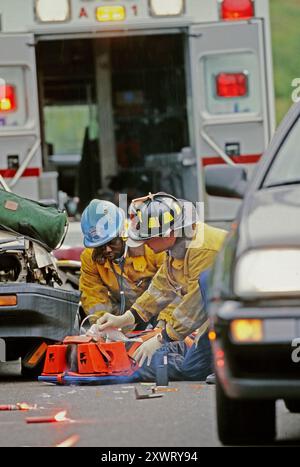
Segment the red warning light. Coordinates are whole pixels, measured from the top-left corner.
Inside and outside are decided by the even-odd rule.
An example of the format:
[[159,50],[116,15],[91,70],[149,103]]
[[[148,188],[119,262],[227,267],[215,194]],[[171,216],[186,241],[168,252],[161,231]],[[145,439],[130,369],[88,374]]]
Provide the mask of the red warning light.
[[16,110],[17,110],[17,106],[16,95],[15,87],[11,85],[0,85],[0,112],[12,112]]
[[244,73],[220,73],[216,78],[216,92],[218,97],[225,98],[229,98],[244,97],[248,95],[248,76]]
[[237,20],[241,20],[253,18],[255,15],[254,6],[254,2],[251,0],[223,0],[221,7],[221,19],[232,21]]

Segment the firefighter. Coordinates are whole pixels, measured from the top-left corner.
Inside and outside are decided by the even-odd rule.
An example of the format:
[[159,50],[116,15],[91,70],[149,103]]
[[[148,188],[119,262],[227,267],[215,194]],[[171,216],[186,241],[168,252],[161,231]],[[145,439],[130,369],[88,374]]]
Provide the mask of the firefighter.
[[86,247],[81,256],[81,267],[80,288],[82,305],[86,315],[93,315],[99,318],[108,312],[117,315],[124,313],[148,287],[151,280],[162,264],[165,257],[164,253],[155,254],[147,245],[129,242],[130,246],[126,244],[125,233],[126,217],[124,211],[109,201],[93,200],[84,211],[81,220],[81,226],[84,237],[84,246]]
[[[143,241],[156,253],[167,251],[167,256],[162,267],[153,279],[149,288],[131,307],[122,317],[116,317],[108,313],[98,320],[99,330],[101,331],[108,327],[122,328],[129,325],[139,325],[160,314],[165,308],[172,309],[171,317],[166,321],[161,333],[144,343],[137,351],[134,357],[141,367],[145,362],[149,366],[156,351],[167,346],[171,351],[184,356],[184,379],[196,379],[195,372],[201,373],[201,365],[207,367],[207,376],[211,367],[211,353],[209,349],[208,334],[208,320],[198,282],[200,274],[210,268],[226,237],[226,232],[198,221],[196,210],[191,202],[179,200],[163,192],[133,201],[131,210],[134,214],[129,231],[129,236],[136,241]],[[187,360],[187,348],[181,349],[174,342],[182,341],[197,329],[197,339],[192,349],[192,353]],[[202,360],[201,347],[207,351],[207,359]]]

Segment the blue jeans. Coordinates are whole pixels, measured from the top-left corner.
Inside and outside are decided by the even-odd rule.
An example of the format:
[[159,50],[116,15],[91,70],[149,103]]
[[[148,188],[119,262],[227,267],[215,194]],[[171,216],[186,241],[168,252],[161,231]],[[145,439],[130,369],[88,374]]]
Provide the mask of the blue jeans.
[[168,376],[170,381],[205,381],[206,377],[213,372],[213,362],[210,342],[207,333],[202,336],[197,345],[195,344],[190,348],[183,342],[175,342],[167,344],[156,352],[153,357],[150,366],[145,363],[133,376],[134,381],[151,382],[156,380],[156,366],[161,363],[163,353],[168,355]]

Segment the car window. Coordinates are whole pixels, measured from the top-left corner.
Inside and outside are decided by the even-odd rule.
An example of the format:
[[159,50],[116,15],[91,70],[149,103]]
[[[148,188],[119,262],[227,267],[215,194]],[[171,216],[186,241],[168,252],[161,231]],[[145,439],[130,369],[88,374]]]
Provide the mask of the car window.
[[286,139],[283,145],[279,151],[265,179],[263,186],[265,188],[284,185],[300,183],[300,119],[298,119]]

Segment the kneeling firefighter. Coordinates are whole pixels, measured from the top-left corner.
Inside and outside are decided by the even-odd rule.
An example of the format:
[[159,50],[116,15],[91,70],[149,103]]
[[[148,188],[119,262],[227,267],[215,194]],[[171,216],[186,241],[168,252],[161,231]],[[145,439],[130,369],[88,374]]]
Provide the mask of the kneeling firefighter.
[[81,267],[80,288],[82,305],[86,315],[93,315],[99,318],[108,312],[114,315],[122,315],[137,299],[148,287],[153,277],[161,266],[165,257],[164,253],[155,253],[146,245],[129,242],[130,246],[126,244],[126,217],[124,211],[109,201],[93,200],[82,214],[81,226],[84,237],[84,243],[85,249],[81,256]]
[[[159,315],[165,308],[172,309],[171,317],[166,321],[161,333],[145,342],[137,351],[134,357],[141,367],[140,374],[140,379],[147,379],[153,355],[158,356],[157,350],[165,350],[175,355],[174,360],[179,361],[178,372],[176,367],[174,379],[204,379],[211,371],[211,353],[208,338],[208,319],[198,281],[201,274],[211,267],[217,254],[222,246],[227,234],[224,230],[214,228],[206,224],[199,222],[195,208],[191,202],[177,199],[163,192],[133,201],[130,211],[135,213],[129,229],[129,237],[136,241],[142,241],[156,253],[167,251],[167,256],[162,267],[153,279],[149,289],[142,294],[124,315],[117,317],[107,313],[97,321],[100,332],[109,327],[121,328],[149,322],[152,318]],[[197,330],[197,338],[191,349],[182,348],[182,340]],[[169,372],[173,371],[175,365],[171,362]]]

